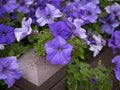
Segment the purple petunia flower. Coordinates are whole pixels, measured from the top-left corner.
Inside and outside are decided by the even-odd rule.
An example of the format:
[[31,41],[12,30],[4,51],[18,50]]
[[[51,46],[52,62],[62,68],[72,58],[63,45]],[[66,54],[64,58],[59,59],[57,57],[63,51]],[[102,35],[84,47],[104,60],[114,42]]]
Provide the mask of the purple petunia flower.
[[108,5],[105,9],[107,13],[111,13],[120,18],[120,5],[117,3],[112,4],[114,5],[109,6]]
[[102,23],[102,30],[108,34],[112,34],[112,33],[116,27],[120,24],[116,19],[115,21],[115,18],[113,14],[106,14],[104,17],[100,18],[100,22]]
[[117,31],[113,32],[111,37],[108,42],[108,46],[113,48],[113,53],[115,53],[115,49],[118,48],[120,48],[120,31]]
[[25,37],[30,34],[31,34],[32,30],[31,26],[32,20],[31,18],[26,19],[28,18],[23,18],[22,23],[22,28],[15,28],[15,35],[18,42]]
[[46,24],[50,24],[54,22],[54,18],[57,18],[62,16],[62,14],[59,9],[58,9],[52,5],[51,4],[47,4],[45,9],[40,10],[40,8],[39,8],[36,10],[36,14],[35,14],[37,18],[37,22],[38,22],[40,26],[44,26]]
[[18,8],[17,7],[17,5],[16,0],[1,0],[0,2],[2,5],[5,11],[6,12],[11,13],[9,12],[14,12],[14,9]]
[[74,22],[72,22],[72,18],[68,18],[69,22],[67,23],[69,26],[73,35],[83,39],[87,38],[86,31],[85,29],[81,27],[84,22],[82,19],[74,19]]
[[49,27],[51,32],[54,37],[59,36],[60,36],[65,39],[69,38],[70,37],[72,33],[71,33],[70,29],[64,21],[60,21],[58,22],[54,22],[56,23],[49,24]]
[[24,13],[28,13],[29,11],[29,6],[35,1],[33,0],[19,0],[18,6],[17,9],[18,11]]
[[63,9],[63,11],[66,15],[66,17],[72,17],[74,20],[74,17],[75,19],[74,14],[77,10],[77,7],[73,4],[75,3],[67,3],[66,7]]
[[78,19],[79,18],[84,19],[82,20],[88,23],[95,23],[98,17],[98,14],[102,13],[101,12],[101,11],[97,5],[93,3],[89,3],[83,6],[79,6],[77,11],[75,15]]
[[15,8],[16,10],[17,6],[16,0],[0,0],[0,18],[3,17],[4,13],[6,12],[10,13],[14,11]]
[[0,44],[12,44],[13,43],[15,38],[14,29],[13,27],[4,25],[5,24],[0,24]]
[[58,36],[57,37],[53,39],[53,40],[46,43],[44,49],[45,47],[45,49],[47,56],[47,60],[52,64],[65,64],[69,63],[69,62],[71,58],[71,55],[70,57],[73,47],[74,46],[70,46],[72,45],[66,43],[65,39],[61,38],[63,37]]
[[22,72],[17,70],[18,66],[17,58],[15,56],[11,56],[11,57],[0,58],[0,79],[5,81],[5,82],[8,86],[8,88],[12,87],[15,82],[15,80],[21,79],[20,78],[22,74]]
[[115,64],[115,68],[113,70],[115,73],[115,75],[118,81],[119,80],[120,82],[120,55],[115,56],[112,60],[112,64],[113,62]]

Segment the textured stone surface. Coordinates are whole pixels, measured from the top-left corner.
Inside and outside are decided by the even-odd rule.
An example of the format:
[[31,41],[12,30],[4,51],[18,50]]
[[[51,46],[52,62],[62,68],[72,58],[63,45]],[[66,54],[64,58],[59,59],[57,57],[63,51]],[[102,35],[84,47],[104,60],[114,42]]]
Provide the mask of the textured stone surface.
[[59,70],[64,67],[62,66],[64,65],[53,65],[47,62],[47,60],[45,60],[45,58],[37,56],[36,55],[34,51],[32,50],[30,50],[29,53],[28,53],[24,55],[19,59],[19,63],[20,67],[19,69],[23,71],[23,73],[22,77],[27,80],[36,85],[39,86],[47,80],[52,76]]

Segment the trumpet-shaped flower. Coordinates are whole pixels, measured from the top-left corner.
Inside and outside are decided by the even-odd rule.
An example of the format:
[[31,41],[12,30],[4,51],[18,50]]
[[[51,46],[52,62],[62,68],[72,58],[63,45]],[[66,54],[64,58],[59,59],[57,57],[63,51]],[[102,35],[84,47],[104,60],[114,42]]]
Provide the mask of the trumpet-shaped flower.
[[14,29],[13,27],[4,25],[5,24],[0,24],[0,44],[12,44],[13,43],[15,38]]
[[37,18],[37,22],[38,22],[40,26],[44,26],[46,24],[50,24],[54,22],[54,18],[57,18],[62,16],[62,14],[59,9],[58,9],[52,5],[51,4],[47,4],[45,8],[45,9],[40,10],[40,8],[37,9],[35,14]]
[[45,50],[47,54],[47,59],[50,63],[55,64],[65,64],[69,63],[69,62],[71,58],[71,54],[73,47],[74,46],[70,46],[72,45],[66,43],[65,39],[61,38],[63,37],[58,36],[57,37],[45,44]]
[[15,35],[18,42],[25,37],[30,34],[31,34],[32,30],[31,26],[32,20],[31,18],[26,19],[28,18],[23,18],[22,23],[22,28],[15,28]]
[[10,56],[12,57],[8,57],[0,58],[0,80],[4,80],[5,82],[8,86],[8,88],[14,86],[12,85],[16,82],[14,81],[20,79],[20,78],[22,74],[22,72],[17,70],[18,66],[17,58],[14,56]]
[[115,75],[118,81],[119,80],[120,82],[120,55],[115,56],[112,60],[112,64],[113,62],[115,64],[115,68],[113,70],[115,73]]
[[54,37],[59,36],[63,37],[65,39],[69,38],[71,36],[71,32],[70,29],[64,21],[58,21],[60,22],[56,22],[49,25],[50,30],[52,34]]

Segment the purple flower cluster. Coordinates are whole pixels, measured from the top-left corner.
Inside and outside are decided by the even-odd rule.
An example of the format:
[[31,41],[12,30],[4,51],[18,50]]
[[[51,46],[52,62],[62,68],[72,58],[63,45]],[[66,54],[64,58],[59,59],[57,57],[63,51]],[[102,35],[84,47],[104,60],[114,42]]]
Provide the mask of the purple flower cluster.
[[[4,45],[11,45],[15,40],[19,42],[24,38],[31,34],[32,34],[33,30],[32,29],[32,25],[36,25],[39,28],[44,27],[42,26],[49,28],[52,36],[53,36],[53,39],[45,44],[44,48],[46,53],[46,57],[49,62],[53,64],[68,64],[71,59],[71,55],[73,47],[72,45],[66,43],[67,39],[72,39],[70,38],[75,37],[81,39],[88,45],[89,45],[89,50],[93,52],[93,56],[96,57],[99,52],[100,52],[102,48],[106,43],[102,38],[101,34],[96,35],[91,32],[91,34],[88,30],[84,29],[84,26],[87,25],[92,24],[97,22],[98,16],[101,12],[100,7],[99,9],[98,4],[101,2],[98,0],[75,0],[71,2],[70,1],[60,0],[0,0],[0,17],[1,21],[2,19],[4,20],[6,14],[8,14],[11,20],[17,20],[17,16],[20,16],[17,14],[21,13],[25,15],[24,16],[21,22],[21,26],[17,25],[21,27],[14,26],[16,27],[14,28],[11,26],[6,26],[9,25],[5,23],[6,21],[4,23],[0,24],[0,50],[4,50]],[[113,50],[120,48],[120,31],[115,29],[119,26],[120,14],[120,5],[117,3],[113,3],[115,4],[106,7],[105,9],[107,13],[104,17],[101,17],[100,21],[102,25],[102,31],[108,34],[112,36],[111,37],[108,41],[108,46],[113,48]],[[19,67],[18,66],[17,60],[15,56],[10,56],[12,57],[0,58],[0,79],[5,81],[9,88],[10,87],[14,84],[15,80],[20,78],[22,72],[15,70]],[[114,70],[117,75],[117,79],[119,79],[120,78],[117,71],[115,70],[118,70],[118,66],[117,64],[117,69]],[[95,78],[94,80],[93,78],[93,83],[96,82]],[[64,2],[64,5],[62,5],[62,2]],[[114,59],[113,62],[114,64]]]
[[107,6],[105,9],[108,14],[107,14],[103,17],[100,19],[101,24],[102,22],[102,27],[103,31],[107,33],[108,34],[112,34],[115,30],[115,28],[119,26],[120,23],[117,18],[120,18],[120,5],[117,3],[114,4],[110,6]]
[[95,23],[98,17],[98,14],[101,12],[98,6],[97,5],[99,2],[99,0],[75,0],[75,2],[69,3],[68,2],[66,6],[64,10],[63,8],[63,12],[67,15],[65,16],[70,17],[74,19],[76,18],[81,19],[84,21],[84,24],[93,23]]

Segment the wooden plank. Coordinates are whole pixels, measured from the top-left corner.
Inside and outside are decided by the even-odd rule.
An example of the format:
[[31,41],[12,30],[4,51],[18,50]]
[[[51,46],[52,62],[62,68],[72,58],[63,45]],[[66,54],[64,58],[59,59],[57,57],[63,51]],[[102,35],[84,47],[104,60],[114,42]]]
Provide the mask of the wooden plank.
[[5,89],[8,90],[23,90],[18,88],[18,87],[13,86],[13,87]]
[[58,85],[56,85],[52,88],[49,90],[66,90],[66,79],[65,78],[63,79],[58,83],[56,84]]

